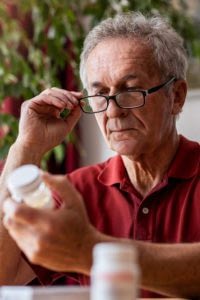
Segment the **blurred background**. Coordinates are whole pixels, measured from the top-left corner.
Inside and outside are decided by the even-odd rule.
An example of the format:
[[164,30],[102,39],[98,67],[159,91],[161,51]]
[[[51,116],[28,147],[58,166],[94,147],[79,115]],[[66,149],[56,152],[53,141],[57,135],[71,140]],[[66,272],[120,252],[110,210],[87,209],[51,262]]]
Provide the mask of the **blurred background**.
[[[173,27],[181,34],[184,39],[190,59],[190,65],[188,73],[189,91],[184,109],[178,121],[178,130],[188,138],[200,141],[200,123],[199,119],[200,103],[200,0],[117,0],[62,0],[28,0],[0,0],[0,7],[0,170],[1,170],[10,146],[16,138],[18,127],[18,119],[20,115],[20,107],[22,102],[33,97],[48,87],[55,86],[70,90],[78,90],[82,89],[79,77],[79,58],[84,38],[88,31],[101,20],[120,11],[137,10],[146,13],[161,14],[168,18]],[[102,161],[114,153],[108,149],[101,137],[93,116],[83,115],[78,125],[62,144],[58,146],[46,155],[43,161],[43,167],[54,173],[62,173],[69,172],[81,166]]]

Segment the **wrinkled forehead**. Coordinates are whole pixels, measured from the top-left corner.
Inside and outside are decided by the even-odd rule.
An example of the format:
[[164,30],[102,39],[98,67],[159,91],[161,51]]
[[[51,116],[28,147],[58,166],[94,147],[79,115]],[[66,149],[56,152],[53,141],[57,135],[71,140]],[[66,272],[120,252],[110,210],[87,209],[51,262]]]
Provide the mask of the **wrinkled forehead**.
[[87,60],[86,64],[86,68],[87,84],[90,85],[91,81],[97,81],[102,79],[100,78],[108,75],[113,76],[116,74],[121,74],[119,75],[123,77],[129,74],[135,74],[146,73],[147,77],[151,75],[153,70],[157,69],[156,64],[154,58],[152,49],[140,39],[120,38],[114,38],[101,41],[90,53]]

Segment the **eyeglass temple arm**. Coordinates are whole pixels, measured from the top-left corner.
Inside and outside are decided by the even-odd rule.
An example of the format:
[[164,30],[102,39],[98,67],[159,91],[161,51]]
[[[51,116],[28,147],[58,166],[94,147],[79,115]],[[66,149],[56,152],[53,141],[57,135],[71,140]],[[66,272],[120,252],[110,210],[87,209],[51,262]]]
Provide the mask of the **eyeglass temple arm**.
[[170,80],[158,86],[151,88],[148,90],[146,90],[146,95],[150,94],[154,92],[155,92],[163,87],[168,85],[173,82],[176,78],[174,75]]

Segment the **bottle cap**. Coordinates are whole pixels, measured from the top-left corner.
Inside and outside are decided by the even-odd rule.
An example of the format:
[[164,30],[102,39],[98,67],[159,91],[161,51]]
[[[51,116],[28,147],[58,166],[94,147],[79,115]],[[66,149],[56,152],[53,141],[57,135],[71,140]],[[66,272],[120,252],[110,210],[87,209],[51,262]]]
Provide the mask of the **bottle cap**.
[[41,182],[40,169],[36,166],[31,164],[27,164],[27,165],[20,166],[20,167],[16,169],[8,176],[7,183],[8,188],[12,195],[17,196],[15,197],[19,198],[28,193],[31,192],[37,188]]
[[96,245],[95,246],[93,250],[93,256],[95,263],[101,264],[102,263],[107,261],[109,263],[116,261],[123,263],[125,262],[129,263],[133,263],[136,261],[137,257],[136,249],[131,244],[125,243],[111,243],[107,242],[109,243],[100,243]]

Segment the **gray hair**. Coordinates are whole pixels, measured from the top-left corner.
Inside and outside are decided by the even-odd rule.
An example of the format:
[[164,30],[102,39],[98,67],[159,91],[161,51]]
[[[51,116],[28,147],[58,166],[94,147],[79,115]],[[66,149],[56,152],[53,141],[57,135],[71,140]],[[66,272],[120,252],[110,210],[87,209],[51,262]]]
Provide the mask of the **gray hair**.
[[160,16],[145,17],[141,12],[129,12],[127,13],[122,13],[118,14],[113,18],[109,18],[104,20],[92,29],[87,36],[84,42],[80,64],[80,76],[84,87],[87,87],[86,64],[89,55],[96,45],[105,39],[123,37],[121,38],[140,39],[152,49],[154,60],[162,77],[174,76],[179,79],[185,79],[188,63],[187,54],[183,44],[183,40],[179,34],[170,26],[167,20]]

